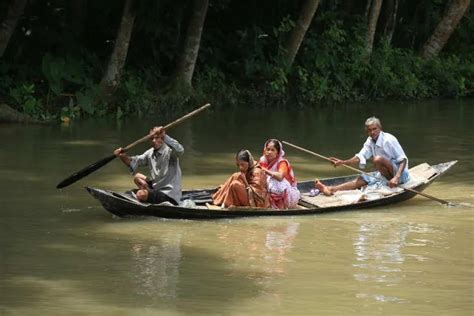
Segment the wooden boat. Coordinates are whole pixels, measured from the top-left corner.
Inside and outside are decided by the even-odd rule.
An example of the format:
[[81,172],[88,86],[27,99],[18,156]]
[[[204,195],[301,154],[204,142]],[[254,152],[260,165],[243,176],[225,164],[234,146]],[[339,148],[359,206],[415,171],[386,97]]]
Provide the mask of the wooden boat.
[[[231,208],[222,208],[210,205],[212,195],[217,189],[207,189],[183,191],[183,196],[181,206],[175,206],[167,202],[159,204],[152,204],[139,202],[133,196],[132,191],[121,193],[96,188],[86,187],[87,191],[98,200],[107,211],[119,217],[140,216],[150,216],[179,219],[206,219],[229,218],[260,216],[284,216],[318,214],[322,213],[355,209],[361,209],[392,204],[407,200],[418,194],[399,188],[398,192],[386,192],[375,197],[370,197],[370,193],[364,193],[359,190],[361,197],[355,201],[349,201],[332,196],[328,197],[321,194],[313,197],[309,195],[314,186],[314,180],[297,183],[302,196],[297,208],[284,210],[249,208],[245,207]],[[426,162],[410,169],[410,177],[416,180],[411,180],[406,185],[413,190],[422,191],[443,174],[447,172],[457,161],[452,161],[430,166]],[[320,180],[327,185],[334,185],[352,180],[359,175],[352,175]]]

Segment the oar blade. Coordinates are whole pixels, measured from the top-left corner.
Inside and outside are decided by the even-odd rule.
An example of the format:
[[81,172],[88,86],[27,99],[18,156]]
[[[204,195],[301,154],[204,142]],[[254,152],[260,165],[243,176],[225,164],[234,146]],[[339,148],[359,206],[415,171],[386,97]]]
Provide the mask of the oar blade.
[[66,187],[74,183],[93,172],[105,165],[111,161],[117,156],[113,155],[112,155],[91,164],[77,172],[71,175],[59,183],[57,184],[56,188],[59,189]]

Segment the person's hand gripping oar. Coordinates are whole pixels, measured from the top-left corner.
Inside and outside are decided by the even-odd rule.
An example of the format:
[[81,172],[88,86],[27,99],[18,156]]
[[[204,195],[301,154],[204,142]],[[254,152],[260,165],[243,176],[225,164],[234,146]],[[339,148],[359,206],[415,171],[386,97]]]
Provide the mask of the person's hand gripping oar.
[[[89,165],[77,172],[71,175],[57,184],[56,188],[58,189],[66,187],[74,183],[83,178],[107,164],[118,156],[114,154],[111,155],[106,157]],[[167,130],[179,124],[195,115],[208,108],[210,105],[209,103],[187,114],[163,127],[164,130]],[[153,137],[154,133],[151,133],[122,148],[122,152],[125,153],[133,147]]]

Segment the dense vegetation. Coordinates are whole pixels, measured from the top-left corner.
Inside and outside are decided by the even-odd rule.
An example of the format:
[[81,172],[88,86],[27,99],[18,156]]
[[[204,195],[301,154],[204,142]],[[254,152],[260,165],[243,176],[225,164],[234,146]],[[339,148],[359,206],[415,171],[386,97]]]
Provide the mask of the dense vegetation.
[[237,1],[233,0],[121,1],[56,0],[44,1],[10,0],[0,3],[0,21],[5,21],[0,31],[0,102],[8,105],[19,112],[41,120],[61,119],[66,121],[80,117],[107,115],[143,115],[155,111],[180,111],[204,102],[228,106],[311,106],[315,104],[382,99],[404,99],[472,96],[474,92],[474,19],[469,0],[363,0]]

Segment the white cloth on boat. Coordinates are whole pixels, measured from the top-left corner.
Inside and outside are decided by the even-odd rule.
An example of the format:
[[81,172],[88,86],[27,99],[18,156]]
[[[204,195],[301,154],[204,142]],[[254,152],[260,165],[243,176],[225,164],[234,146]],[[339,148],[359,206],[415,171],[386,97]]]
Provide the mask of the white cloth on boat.
[[288,204],[290,208],[296,206],[300,198],[300,192],[296,186],[292,186],[288,180],[284,178],[280,181],[269,176],[267,176],[267,184],[268,192],[280,195],[285,193],[285,190],[288,195]]
[[363,196],[363,192],[360,190],[342,190],[334,193],[334,198],[345,203],[350,204],[358,202]]
[[366,186],[360,190],[364,193],[362,194],[368,195],[372,194],[372,196],[377,193],[383,195],[383,196],[392,195],[392,194],[402,192],[403,190],[402,188],[398,187],[391,188],[385,183],[377,183],[375,184]]
[[346,203],[350,204],[358,202],[362,200],[373,200],[377,199],[403,191],[403,189],[399,187],[391,188],[385,184],[380,181],[366,186],[361,189],[351,190],[343,190],[335,192],[334,195],[335,198]]
[[427,179],[419,176],[414,173],[410,173],[410,177],[408,182],[402,184],[401,183],[399,187],[406,188],[413,188],[423,183],[427,183]]
[[[369,185],[377,184],[381,183],[382,184],[387,184],[388,180],[378,171],[374,171],[369,173],[361,174],[362,179]],[[399,184],[402,184],[407,182],[410,180],[410,176],[408,171],[406,168],[402,173],[399,180]],[[396,163],[392,161],[391,163],[393,168],[393,172],[396,173],[398,170],[400,166],[396,164]]]
[[410,180],[408,182],[397,187],[392,188],[387,185],[388,181],[383,177],[379,174],[379,180],[372,183],[360,189],[352,190],[344,190],[335,192],[334,195],[338,200],[348,203],[355,203],[361,200],[373,200],[377,199],[397,193],[401,192],[406,188],[413,188],[427,181],[426,179],[413,175],[410,176]]

